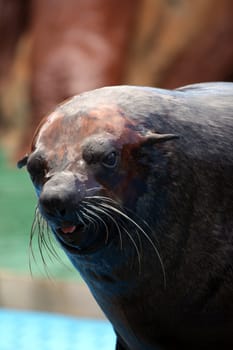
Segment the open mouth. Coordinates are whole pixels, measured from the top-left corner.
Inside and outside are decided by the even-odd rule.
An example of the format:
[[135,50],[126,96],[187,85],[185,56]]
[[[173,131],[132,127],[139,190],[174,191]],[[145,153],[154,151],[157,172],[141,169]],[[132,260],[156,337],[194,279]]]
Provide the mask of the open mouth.
[[56,228],[56,233],[60,241],[65,244],[74,247],[79,248],[79,247],[81,244],[82,238],[82,234],[84,230],[84,225],[82,224],[76,224],[78,225],[70,224],[65,224],[61,226]]
[[77,225],[75,225],[63,226],[59,229],[61,233],[62,232],[63,234],[67,234],[74,233],[76,231],[81,231],[83,227],[83,225],[81,224]]
[[101,224],[98,230],[91,225],[86,226],[81,223],[76,224],[74,223],[63,223],[55,228],[54,230],[58,240],[66,252],[78,254],[84,254],[92,252],[98,250],[101,246],[106,245],[106,234],[103,226],[101,230]]

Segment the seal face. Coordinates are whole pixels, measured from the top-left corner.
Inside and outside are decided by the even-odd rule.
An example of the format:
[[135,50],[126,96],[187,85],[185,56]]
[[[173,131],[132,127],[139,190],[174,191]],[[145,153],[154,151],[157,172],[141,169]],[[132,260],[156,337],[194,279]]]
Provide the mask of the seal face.
[[60,106],[42,122],[35,134],[30,154],[17,163],[20,167],[26,164],[38,196],[39,211],[75,267],[79,270],[99,304],[111,322],[118,336],[118,349],[138,350],[175,347],[212,346],[219,341],[223,347],[233,343],[232,331],[233,321],[233,232],[232,228],[233,188],[233,109],[232,104],[233,84],[227,83],[193,85],[172,91],[140,87],[121,86],[98,89],[75,97]]

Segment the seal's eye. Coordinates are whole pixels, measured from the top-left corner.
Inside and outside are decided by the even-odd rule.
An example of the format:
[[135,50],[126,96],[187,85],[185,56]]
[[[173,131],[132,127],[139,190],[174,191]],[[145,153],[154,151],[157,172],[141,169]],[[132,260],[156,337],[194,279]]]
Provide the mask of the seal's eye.
[[103,157],[102,161],[102,165],[108,168],[114,168],[117,164],[117,153],[115,151],[111,151],[111,152],[107,154],[107,155]]

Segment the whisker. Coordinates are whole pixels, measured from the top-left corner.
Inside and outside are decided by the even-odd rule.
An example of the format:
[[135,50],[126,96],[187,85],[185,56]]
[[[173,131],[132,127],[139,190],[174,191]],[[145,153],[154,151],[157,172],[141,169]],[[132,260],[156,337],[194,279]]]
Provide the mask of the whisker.
[[123,250],[122,234],[119,226],[117,222],[107,211],[103,210],[100,208],[96,206],[94,208],[89,202],[85,202],[86,204],[87,205],[97,211],[100,212],[108,217],[115,225],[119,234],[120,242],[120,249]]
[[36,207],[35,209],[33,222],[32,223],[30,234],[29,243],[29,268],[31,276],[33,276],[32,269],[32,258],[36,264],[36,258],[34,253],[33,244],[33,239],[35,235],[35,232],[38,221],[38,217],[37,212],[38,208]]
[[[91,212],[92,213],[87,213],[87,210],[86,209],[88,208],[82,207],[82,212],[87,221],[90,222],[91,226],[92,224],[95,232],[98,228],[98,224],[95,219],[91,216],[89,215],[93,213]],[[86,227],[88,226],[87,224]]]
[[[79,222],[81,222],[84,226],[86,229],[87,225],[83,219],[81,213],[82,215],[81,209],[79,213],[76,211],[75,210],[75,214]],[[81,204],[80,207],[82,208]]]
[[[34,262],[39,267],[38,259],[34,252],[33,241],[37,232],[37,243],[39,255],[43,265],[45,273],[50,280],[52,275],[50,275],[48,265],[46,262],[47,256],[51,262],[54,262],[54,259],[70,270],[70,267],[65,264],[63,260],[62,260],[54,246],[55,241],[52,241],[51,236],[52,238],[51,232],[49,226],[47,222],[41,215],[39,211],[38,207],[36,207],[33,222],[31,228],[29,242],[29,268],[31,276],[33,277],[32,258]],[[44,252],[46,252],[46,257],[44,253]]]
[[38,221],[39,234],[38,235],[37,239],[39,251],[40,255],[43,265],[45,272],[48,278],[51,279],[50,276],[48,269],[48,264],[47,266],[46,260],[44,256],[43,250],[44,244],[44,240],[43,225],[41,217],[40,217]]
[[[101,221],[105,228],[106,232],[105,244],[109,243],[108,242],[109,236],[109,231],[108,227],[103,219],[98,215],[94,212],[85,207],[85,208],[82,209],[86,211],[90,214],[88,215],[92,215],[96,217],[97,217],[98,220]],[[95,210],[99,208],[93,207],[94,211]],[[89,205],[87,205],[91,208],[93,206]]]
[[141,274],[141,257],[140,252],[136,243],[132,236],[124,226],[123,229],[131,241],[135,248],[137,254],[139,267],[139,274]]
[[136,230],[135,232],[139,243],[140,249],[139,250],[141,253],[141,255],[143,251],[142,246],[142,244],[141,237],[137,229]]
[[165,269],[160,255],[157,248],[152,240],[149,236],[140,225],[136,224],[138,223],[136,222],[126,214],[117,208],[105,203],[100,203],[101,206],[111,211],[115,212],[129,221],[141,232],[151,245],[153,248],[159,260],[161,267],[163,275],[164,281],[164,288],[166,288],[166,278]]
[[101,190],[102,187],[100,186],[95,186],[97,187],[88,188],[90,189],[85,189],[85,192],[97,191]]
[[48,239],[48,243],[51,253],[58,262],[63,263],[62,259],[61,258],[54,247],[54,243],[57,243],[53,241],[52,242],[51,236],[51,232],[48,224],[46,221],[46,230],[45,228],[47,239]]
[[109,197],[104,196],[100,195],[96,195],[92,196],[87,196],[86,195],[85,200],[87,199],[88,200],[94,200],[96,204],[96,200],[98,200],[97,204],[98,203],[99,205],[99,200],[103,201],[104,203],[108,202],[115,205],[117,207],[119,207],[119,203],[115,200]]
[[[126,228],[122,225],[122,227],[125,232],[133,244],[135,248],[138,257],[139,269],[139,275],[141,272],[141,253],[139,252],[142,251],[142,247],[140,235],[139,234],[137,230],[136,232],[139,242],[140,246],[140,250],[139,249],[137,245],[135,240],[134,240],[132,236]],[[91,198],[95,197],[95,199],[100,199],[105,201],[103,202],[106,202],[106,198],[110,203],[114,203],[114,205],[119,204],[110,198],[101,196],[94,196]],[[101,211],[102,213],[106,215],[107,213],[106,211],[102,210],[98,207],[95,206],[94,209],[97,210]],[[112,217],[111,218],[112,220]]]
[[[119,203],[115,200],[109,197],[97,195],[93,195],[95,196],[87,197],[85,198],[88,199],[101,200],[105,203],[108,202],[112,204],[113,204],[116,209],[119,208]],[[127,208],[127,212],[132,213],[133,216],[137,219],[143,223],[143,225],[147,227],[150,232],[151,230],[149,224],[144,220],[142,220],[136,213],[132,211]],[[155,238],[156,242],[159,243],[156,237]],[[98,202],[98,204],[102,204],[100,203]]]

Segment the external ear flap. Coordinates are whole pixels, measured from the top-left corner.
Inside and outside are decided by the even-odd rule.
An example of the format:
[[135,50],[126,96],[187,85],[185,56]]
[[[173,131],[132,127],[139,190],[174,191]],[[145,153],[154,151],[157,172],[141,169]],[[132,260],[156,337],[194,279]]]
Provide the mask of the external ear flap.
[[146,145],[153,145],[153,144],[167,141],[180,138],[178,137],[180,136],[173,134],[162,134],[152,133],[148,133],[145,138],[143,144]]
[[19,169],[23,167],[27,164],[28,159],[28,155],[27,153],[24,157],[17,162],[17,166]]

